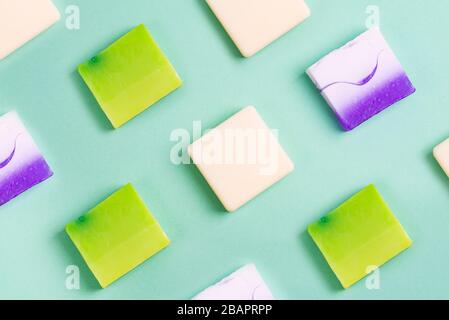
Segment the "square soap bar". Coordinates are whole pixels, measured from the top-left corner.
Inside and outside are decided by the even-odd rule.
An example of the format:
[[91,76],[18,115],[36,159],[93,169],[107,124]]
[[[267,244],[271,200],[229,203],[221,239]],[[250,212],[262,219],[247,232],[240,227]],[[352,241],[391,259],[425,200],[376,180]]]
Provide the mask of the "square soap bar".
[[78,71],[92,92],[114,128],[118,128],[182,85],[182,82],[172,65],[158,46],[144,25],[139,25],[96,56],[79,66]]
[[435,148],[433,152],[435,157],[442,168],[449,178],[449,138],[442,143],[436,147]]
[[142,200],[132,185],[128,184],[116,192],[86,214],[66,226],[66,231],[80,252],[89,267],[103,288],[109,285],[116,280],[127,273],[164,248],[169,245],[170,241]]
[[294,165],[278,142],[276,136],[267,126],[254,107],[246,107],[223,123],[203,136],[188,147],[189,155],[226,209],[230,212],[234,211],[280,180],[294,170]]
[[0,117],[0,206],[6,203],[34,186],[51,177],[53,174],[47,163],[30,135],[15,111],[12,111]]
[[351,130],[388,107],[414,93],[415,89],[400,63],[377,27],[373,27],[341,48],[330,53],[308,69],[307,73],[321,93],[336,115],[343,129],[347,131]]
[[347,288],[364,277],[375,268],[379,267],[407,248],[411,246],[412,242],[381,196],[373,185],[370,185],[319,221],[309,226],[307,230],[319,248],[344,288]]
[[257,270],[254,264],[250,264],[241,268],[229,276],[195,296],[192,300],[273,300],[273,297],[269,289]]
[[60,14],[53,4],[51,0],[0,0],[0,60],[4,58],[11,53],[50,27],[60,19]]
[[207,0],[208,4],[238,48],[244,57],[250,57],[274,41],[305,20],[310,15],[310,11],[304,0]]

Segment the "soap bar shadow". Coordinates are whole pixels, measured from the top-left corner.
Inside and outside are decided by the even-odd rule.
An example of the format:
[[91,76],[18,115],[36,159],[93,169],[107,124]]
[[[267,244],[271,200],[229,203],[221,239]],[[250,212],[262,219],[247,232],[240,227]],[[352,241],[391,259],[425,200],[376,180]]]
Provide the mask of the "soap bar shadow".
[[[93,274],[88,267],[83,258],[75,246],[66,232],[63,230],[56,235],[57,241],[60,245],[65,254],[70,258],[66,263],[66,266],[73,265],[78,267],[80,272],[80,291],[97,291],[101,290],[101,287],[97,281]],[[69,274],[66,275],[69,276]]]
[[323,276],[324,282],[328,285],[329,289],[335,292],[341,292],[344,290],[342,286],[335,275],[322,254],[319,249],[313,241],[313,240],[306,230],[300,234],[300,240],[304,248],[304,251],[308,253],[309,257],[309,261],[312,261],[315,270],[318,270]]
[[97,121],[101,129],[105,131],[109,131],[113,130],[113,128],[94,96],[90,90],[87,86],[82,78],[77,71],[73,71],[70,77],[73,82],[74,86],[78,88],[82,102],[83,106],[79,107],[86,107]]
[[195,186],[194,187],[206,200],[209,199],[209,205],[211,210],[215,212],[223,214],[228,213],[219,200],[197,167],[197,166],[193,164],[187,164],[182,166],[186,169],[184,170],[190,175],[189,179],[194,182]]
[[199,5],[201,8],[205,17],[209,20],[209,23],[216,33],[221,39],[229,49],[233,56],[243,60],[244,58],[224,28],[221,23],[216,16],[205,0],[197,0]]
[[329,120],[325,121],[332,124],[331,125],[334,129],[336,131],[343,133],[344,131],[339,124],[337,118],[332,109],[328,104],[307,74],[303,71],[298,78],[301,86],[303,88],[309,92],[313,92],[315,94],[313,108],[319,108],[319,112],[326,114],[325,118]]

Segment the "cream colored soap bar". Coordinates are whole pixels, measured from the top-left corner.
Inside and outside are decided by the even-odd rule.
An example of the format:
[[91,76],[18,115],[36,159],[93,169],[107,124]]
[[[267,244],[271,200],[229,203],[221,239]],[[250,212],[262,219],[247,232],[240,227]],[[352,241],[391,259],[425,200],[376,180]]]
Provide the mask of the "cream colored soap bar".
[[305,20],[310,15],[310,11],[304,0],[208,0],[206,1],[238,48],[244,57],[250,57]]
[[447,175],[449,178],[449,139],[447,139],[435,148],[433,153],[440,165]]
[[242,110],[189,146],[188,151],[190,156],[213,190],[226,209],[230,212],[234,211],[280,180],[294,170],[294,165],[279,143],[276,137],[260,116],[254,107],[247,107]]
[[0,0],[0,60],[4,58],[11,53],[44,31],[60,19],[60,14],[54,5],[51,0]]

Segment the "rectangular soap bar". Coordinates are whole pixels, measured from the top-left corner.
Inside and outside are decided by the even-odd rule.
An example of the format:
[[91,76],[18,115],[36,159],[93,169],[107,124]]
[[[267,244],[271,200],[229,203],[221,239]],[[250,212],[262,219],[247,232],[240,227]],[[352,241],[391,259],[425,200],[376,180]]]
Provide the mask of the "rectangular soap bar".
[[199,139],[189,146],[188,151],[189,155],[226,209],[231,212],[236,210],[243,205],[280,180],[294,170],[294,165],[270,129],[253,106],[245,108]]
[[128,184],[116,192],[86,214],[66,226],[66,231],[103,288],[109,285],[170,244],[170,241],[156,220],[146,206],[132,185]]
[[449,139],[446,140],[436,147],[435,147],[433,152],[434,156],[448,177],[449,177]]
[[356,282],[366,276],[375,267],[379,267],[407,248],[411,246],[412,242],[407,234],[373,185],[370,185],[323,218],[308,227],[308,231],[319,248],[344,288],[348,288]]
[[0,0],[0,60],[4,58],[11,53],[44,31],[54,24],[60,19],[60,15],[57,9],[53,4],[51,0]]
[[272,300],[274,299],[269,289],[257,270],[254,264],[250,264],[241,268],[229,276],[195,296],[192,300]]
[[53,174],[47,163],[30,135],[15,111],[12,111],[0,117],[0,206],[6,203],[32,187],[51,177]]
[[373,27],[341,48],[330,53],[308,69],[307,73],[321,93],[336,115],[343,129],[347,131],[351,130],[388,107],[414,93],[415,89],[400,63],[377,27]]
[[244,57],[250,57],[298,25],[310,16],[310,11],[304,0],[207,0],[208,4],[238,48]]
[[78,71],[92,92],[114,128],[118,128],[182,85],[182,82],[172,65],[158,46],[144,25],[139,25],[99,54],[79,66]]

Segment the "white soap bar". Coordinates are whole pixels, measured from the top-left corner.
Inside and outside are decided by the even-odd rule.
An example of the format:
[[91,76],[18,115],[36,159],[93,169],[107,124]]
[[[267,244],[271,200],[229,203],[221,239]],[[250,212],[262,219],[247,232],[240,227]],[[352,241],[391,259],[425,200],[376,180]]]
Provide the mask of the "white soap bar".
[[0,116],[0,206],[8,202],[26,191],[51,177],[53,173],[37,146],[16,112],[12,111],[4,115]]
[[308,69],[307,73],[312,80],[335,114],[342,127],[346,131],[350,131],[392,105],[413,94],[416,90],[408,76],[378,27],[372,27],[342,47],[331,52]]
[[310,11],[304,0],[207,0],[207,2],[227,32],[241,52],[243,56],[250,57],[305,20],[310,15]]
[[227,210],[231,212],[236,210],[243,205],[274,184],[294,170],[294,165],[279,143],[276,137],[260,116],[254,107],[246,107],[214,129],[209,132],[189,146],[188,151],[190,156],[217,196]]
[[447,175],[449,178],[449,138],[442,143],[436,147],[435,148],[433,153],[440,165]]
[[250,264],[243,267],[221,281],[205,290],[193,298],[193,300],[272,300],[274,299],[269,289],[258,272],[254,264]]
[[0,60],[2,59],[48,28],[60,19],[60,15],[57,9],[54,5],[51,0],[0,0]]

